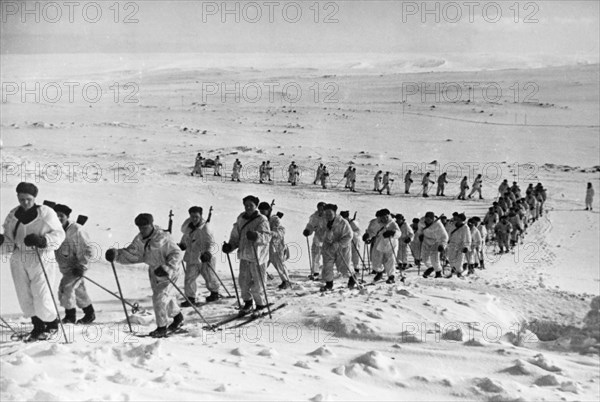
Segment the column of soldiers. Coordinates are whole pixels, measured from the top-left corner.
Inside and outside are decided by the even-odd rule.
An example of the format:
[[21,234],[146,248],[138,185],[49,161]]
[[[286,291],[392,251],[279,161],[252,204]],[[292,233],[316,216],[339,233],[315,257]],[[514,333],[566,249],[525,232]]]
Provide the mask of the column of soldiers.
[[[386,208],[378,210],[362,235],[359,222],[346,211],[338,212],[338,205],[319,201],[316,211],[310,216],[303,233],[307,238],[314,234],[310,248],[310,280],[323,280],[322,292],[333,289],[334,268],[348,280],[347,286],[352,289],[359,283],[358,274],[369,267],[374,273],[374,283],[384,279],[389,284],[394,284],[398,275],[402,282],[405,277],[403,271],[409,268],[409,251],[418,269],[423,265],[425,279],[435,273],[435,278],[459,276],[473,273],[475,268],[484,268],[484,249],[487,241],[496,241],[501,254],[515,247],[529,225],[543,216],[546,191],[540,183],[528,187],[523,198],[516,181],[509,187],[505,179],[498,189],[500,196],[492,205],[483,219],[455,212],[450,220],[430,212],[408,224],[403,214],[393,214]],[[58,291],[60,303],[66,311],[62,323],[89,324],[95,320],[94,308],[83,283],[93,255],[93,248],[83,226],[70,220],[72,209],[65,205],[56,204],[51,207],[34,203],[39,191],[34,184],[21,182],[16,189],[19,206],[10,211],[4,223],[0,242],[11,255],[10,263],[19,302],[24,315],[31,318],[33,329],[29,336],[33,340],[44,339],[59,326],[58,311],[54,310],[49,281],[44,282],[44,271],[52,277],[58,264],[62,277]],[[202,207],[194,206],[188,210],[189,217],[181,225],[182,238],[178,244],[172,235],[155,224],[152,214],[142,213],[133,220],[138,232],[128,247],[107,249],[105,256],[107,262],[125,264],[147,263],[157,327],[150,335],[160,338],[183,325],[183,317],[180,308],[198,305],[196,279],[202,276],[210,293],[205,302],[214,302],[221,298],[216,267],[218,249],[208,219],[204,220]],[[240,263],[238,280],[243,301],[242,314],[260,314],[266,307],[266,271],[269,264],[273,265],[281,280],[278,290],[290,288],[292,284],[285,262],[289,257],[281,213],[272,215],[272,206],[251,195],[243,198],[244,211],[236,219],[227,242],[222,245],[221,251],[227,254],[237,250]],[[185,301],[180,305],[172,291],[184,267]],[[83,310],[84,316],[77,321],[76,307]],[[443,275],[444,266],[450,266],[450,275]]]

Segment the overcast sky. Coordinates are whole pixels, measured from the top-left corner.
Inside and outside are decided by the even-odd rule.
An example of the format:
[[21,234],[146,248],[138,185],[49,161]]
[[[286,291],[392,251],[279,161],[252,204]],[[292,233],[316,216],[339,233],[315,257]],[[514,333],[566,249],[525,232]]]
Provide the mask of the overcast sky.
[[427,2],[426,7],[432,12],[423,14],[423,2],[358,0],[350,1],[283,1],[227,2],[228,14],[224,13],[221,1],[136,1],[132,2],[98,1],[14,2],[1,0],[1,53],[145,52],[195,52],[328,53],[332,52],[441,53],[482,53],[598,55],[600,47],[600,1],[490,1]]

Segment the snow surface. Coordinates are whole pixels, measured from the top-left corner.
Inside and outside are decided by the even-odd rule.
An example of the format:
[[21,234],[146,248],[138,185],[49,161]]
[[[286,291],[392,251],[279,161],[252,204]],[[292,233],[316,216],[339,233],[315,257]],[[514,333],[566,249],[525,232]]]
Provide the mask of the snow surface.
[[[282,211],[293,260],[288,264],[295,284],[290,290],[277,291],[278,279],[268,282],[270,301],[289,304],[273,316],[241,330],[207,331],[194,311],[186,311],[187,334],[161,340],[133,337],[127,329],[120,302],[90,283],[86,284],[98,313],[96,326],[66,326],[71,344],[60,340],[26,345],[9,341],[10,333],[3,329],[0,347],[0,400],[462,400],[598,400],[600,383],[597,339],[587,338],[576,344],[569,338],[541,342],[532,332],[520,332],[520,322],[538,319],[581,328],[593,297],[600,295],[598,196],[592,212],[583,211],[586,182],[600,188],[599,98],[598,65],[498,71],[373,74],[341,63],[330,68],[224,69],[164,58],[133,68],[114,69],[108,62],[94,71],[94,61],[65,70],[67,62],[48,55],[46,74],[38,74],[18,56],[3,56],[3,77],[14,79],[80,80],[99,81],[106,89],[113,81],[139,83],[138,104],[116,102],[107,97],[95,104],[83,101],[35,104],[12,98],[2,106],[2,218],[17,204],[13,187],[21,180],[36,181],[40,189],[39,199],[65,203],[90,219],[85,226],[99,250],[88,276],[116,291],[111,267],[102,258],[105,248],[129,243],[137,232],[132,219],[140,212],[151,212],[159,225],[166,227],[168,211],[173,209],[175,236],[191,205],[214,206],[212,222],[217,242],[225,241],[245,195],[254,194],[266,201],[275,200],[275,211]],[[488,269],[464,280],[425,280],[411,267],[406,284],[370,286],[362,290],[341,290],[321,295],[317,283],[307,281],[308,258],[301,230],[320,199],[357,213],[362,230],[378,209],[385,207],[411,218],[431,210],[449,215],[454,211],[483,215],[501,179],[516,177],[522,187],[541,181],[548,190],[547,214],[532,226],[515,254],[489,257]],[[401,102],[401,82],[459,82],[475,80],[501,83],[504,89],[516,82],[537,82],[539,103],[513,102],[508,91],[501,102],[421,102],[419,97]],[[308,93],[312,84],[336,83],[338,103],[316,102],[306,95],[296,104],[283,101],[280,95],[254,103],[213,98],[203,101],[199,82],[296,82]],[[438,171],[455,163],[463,169],[449,175],[448,198],[425,198],[401,195],[401,175],[411,167],[418,182],[424,170]],[[235,157],[246,166],[242,183],[216,178],[207,170],[205,179],[189,176],[197,151],[208,157],[221,155],[228,174]],[[484,201],[454,201],[460,177],[469,174],[466,163],[500,170],[501,176],[484,180]],[[117,267],[125,296],[152,312],[149,286],[144,266]],[[0,304],[2,316],[15,326],[28,328],[16,299],[7,257],[2,255]],[[358,169],[357,193],[346,193],[341,185],[325,190],[311,184],[319,161],[328,164],[335,186],[349,162]],[[392,170],[395,180],[392,197],[370,192],[375,171]],[[235,312],[235,300],[226,299],[200,309],[212,323]],[[276,167],[274,185],[259,185],[255,172],[264,159]],[[298,188],[287,185],[284,171],[293,159],[304,170]],[[153,315],[136,314],[135,329],[145,333],[154,328]],[[225,255],[220,255],[216,269],[232,293],[233,289]],[[78,163],[70,173],[64,163]],[[63,166],[58,174],[50,164]]]

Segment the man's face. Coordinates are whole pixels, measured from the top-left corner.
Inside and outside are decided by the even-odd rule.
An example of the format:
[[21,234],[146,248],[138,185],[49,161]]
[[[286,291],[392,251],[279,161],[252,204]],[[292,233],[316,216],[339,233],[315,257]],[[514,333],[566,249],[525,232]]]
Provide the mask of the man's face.
[[195,212],[189,214],[191,220],[194,225],[198,225],[201,222],[202,216],[200,213]]
[[142,236],[142,237],[146,237],[150,235],[151,234],[153,229],[154,229],[153,225],[147,224],[148,225],[144,225],[138,226],[139,231]]
[[328,222],[333,221],[336,215],[335,211],[329,209],[325,211],[324,210],[325,217]]
[[389,222],[390,218],[390,216],[388,215],[383,215],[378,217],[378,221],[383,224],[387,224]]
[[318,211],[319,215],[322,215],[324,211],[324,209],[322,205],[318,205]]
[[267,216],[269,216],[269,210],[265,209],[260,209],[259,211],[262,215]]
[[29,194],[23,193],[18,193],[17,195],[18,201],[21,207],[25,210],[29,210],[35,203],[35,197]]
[[244,204],[245,211],[247,214],[251,214],[254,213],[257,209],[257,205],[250,201],[245,201]]
[[424,221],[426,225],[430,225],[432,222],[433,224],[434,218],[432,217],[426,216],[424,219]]
[[67,222],[68,222],[68,218],[65,214],[61,212],[57,212],[57,216],[62,226],[64,227]]

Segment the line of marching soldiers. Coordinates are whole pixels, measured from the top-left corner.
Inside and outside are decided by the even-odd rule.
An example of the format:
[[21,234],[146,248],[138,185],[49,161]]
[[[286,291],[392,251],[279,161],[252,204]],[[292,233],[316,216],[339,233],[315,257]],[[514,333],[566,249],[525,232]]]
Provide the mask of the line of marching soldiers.
[[[349,210],[340,212],[340,217],[336,216],[337,206],[321,202],[317,203],[317,211],[311,215],[303,233],[307,238],[314,234],[310,247],[311,269],[309,279],[318,280],[320,275],[324,282],[323,291],[333,289],[333,270],[334,264],[342,275],[349,276],[348,287],[353,288],[357,282],[357,275],[368,264],[375,275],[374,282],[379,281],[386,275],[388,283],[395,283],[397,268],[400,272],[401,282],[405,279],[403,272],[408,266],[409,250],[419,270],[422,264],[427,268],[422,276],[426,278],[435,272],[436,279],[443,277],[443,265],[450,265],[450,276],[462,277],[464,272],[472,274],[475,268],[484,269],[484,249],[487,241],[496,241],[499,247],[499,253],[507,252],[516,245],[530,223],[535,222],[543,213],[546,191],[540,183],[535,187],[531,184],[526,191],[526,197],[521,197],[521,190],[515,182],[511,188],[505,179],[498,201],[494,201],[483,219],[477,216],[467,219],[464,213],[453,212],[451,220],[428,211],[422,218],[414,218],[410,225],[402,214],[392,215],[388,209],[378,210],[362,235],[356,216],[350,218]],[[361,258],[361,239],[364,245]]]
[[[451,220],[428,211],[422,218],[414,218],[410,226],[401,214],[392,215],[388,209],[379,209],[363,234],[354,216],[351,220],[349,211],[338,212],[337,205],[319,202],[303,231],[306,238],[314,234],[309,251],[311,270],[310,279],[323,279],[322,292],[333,289],[334,267],[348,279],[348,287],[353,288],[359,283],[360,261],[364,272],[365,256],[375,274],[374,281],[379,281],[386,275],[387,283],[395,283],[397,268],[403,281],[410,251],[418,267],[425,265],[424,277],[442,277],[442,263],[450,264],[451,273],[461,277],[465,269],[472,273],[473,269],[484,265],[483,250],[487,240],[496,239],[502,252],[515,245],[528,224],[541,216],[546,195],[544,188],[539,184],[526,190],[526,197],[521,198],[519,186],[513,185],[492,206],[483,220],[455,212]],[[49,333],[59,329],[59,312],[55,304],[51,284],[57,264],[62,276],[58,291],[60,303],[66,310],[62,323],[89,324],[95,320],[95,313],[85,287],[84,278],[95,251],[82,225],[70,219],[71,209],[65,205],[36,205],[38,190],[34,184],[22,182],[16,188],[19,206],[10,211],[3,225],[4,233],[0,238],[3,250],[11,254],[10,265],[19,303],[24,315],[31,318],[33,326],[29,338],[33,340],[47,339]],[[128,247],[107,250],[104,257],[112,264],[147,264],[157,328],[150,335],[157,337],[167,336],[168,331],[178,329],[184,323],[180,307],[196,306],[196,279],[202,276],[210,293],[205,302],[212,302],[221,298],[216,270],[216,244],[209,224],[210,218],[204,219],[202,207],[194,206],[188,210],[189,217],[182,223],[182,239],[178,244],[169,232],[155,225],[152,214],[142,213],[133,220],[139,232]],[[282,281],[279,289],[290,288],[291,282],[285,262],[289,257],[280,213],[272,215],[272,204],[261,202],[254,195],[243,197],[244,212],[236,219],[227,242],[222,245],[221,251],[228,254],[236,250],[240,261],[238,279],[242,301],[241,314],[261,314],[268,305],[265,282],[267,265],[273,264]],[[185,301],[180,306],[172,292],[180,273],[180,265],[185,269]],[[76,306],[83,309],[84,317],[76,321]],[[361,240],[365,246],[361,257]]]

